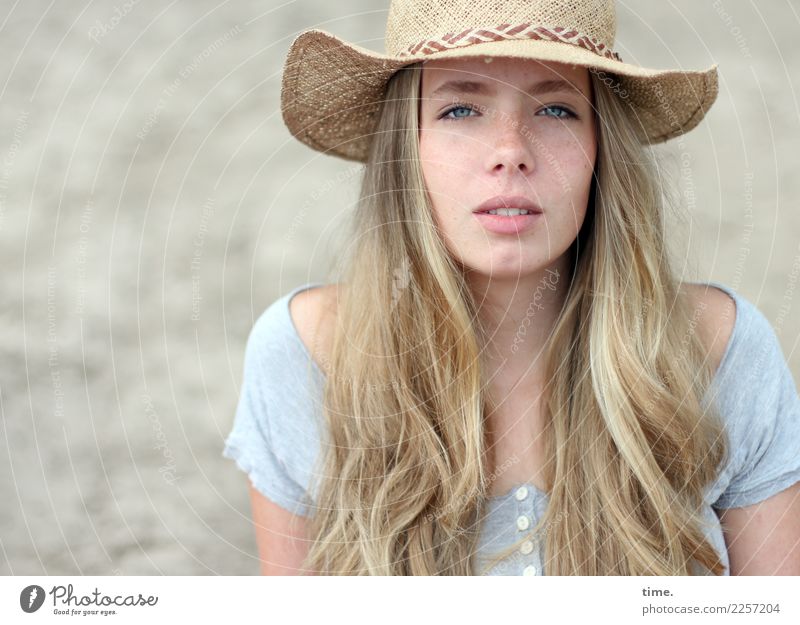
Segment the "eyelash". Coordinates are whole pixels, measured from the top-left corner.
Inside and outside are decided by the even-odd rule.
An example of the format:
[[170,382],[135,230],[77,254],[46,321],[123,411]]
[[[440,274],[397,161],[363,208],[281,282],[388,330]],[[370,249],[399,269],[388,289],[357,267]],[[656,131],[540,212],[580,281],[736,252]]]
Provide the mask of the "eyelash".
[[[474,112],[478,112],[470,104],[457,104],[450,107],[441,114],[438,119],[445,121],[455,121],[459,119],[465,119],[469,116],[459,118],[455,117],[446,117],[453,111],[461,109],[467,109]],[[556,109],[560,109],[566,113],[566,115],[560,117],[556,116],[553,118],[562,120],[571,119],[577,119],[577,116],[569,109],[560,105],[548,105],[541,110]],[[554,117],[549,115],[545,117]]]

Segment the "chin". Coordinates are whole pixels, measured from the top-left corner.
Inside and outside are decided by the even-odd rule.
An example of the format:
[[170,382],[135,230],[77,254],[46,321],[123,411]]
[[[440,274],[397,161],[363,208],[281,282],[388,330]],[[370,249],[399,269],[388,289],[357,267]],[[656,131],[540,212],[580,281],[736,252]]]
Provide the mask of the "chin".
[[471,273],[481,275],[496,280],[510,281],[517,280],[523,280],[527,277],[541,271],[549,265],[545,264],[527,264],[522,265],[518,262],[516,263],[509,263],[489,265],[472,266],[466,265]]

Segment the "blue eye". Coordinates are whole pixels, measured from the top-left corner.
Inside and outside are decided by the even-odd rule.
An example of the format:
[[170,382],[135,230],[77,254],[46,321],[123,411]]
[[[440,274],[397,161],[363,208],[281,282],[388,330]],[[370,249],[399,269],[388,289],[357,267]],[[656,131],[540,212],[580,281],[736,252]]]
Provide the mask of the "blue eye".
[[564,107],[557,105],[550,105],[541,110],[544,111],[559,111],[565,114],[561,115],[544,115],[554,117],[561,119],[565,119],[576,116],[573,113]]
[[[471,105],[455,105],[450,108],[441,114],[439,119],[451,121],[451,120],[464,119],[471,116],[469,113],[478,113]],[[536,114],[539,115],[544,111],[544,116],[563,120],[577,117],[574,113],[565,107],[558,105],[548,105]]]
[[474,109],[468,106],[462,105],[459,105],[452,107],[443,113],[439,118],[448,120],[459,119],[464,118],[470,115],[457,115],[450,117],[450,113],[454,113],[458,111],[463,111],[474,112]]

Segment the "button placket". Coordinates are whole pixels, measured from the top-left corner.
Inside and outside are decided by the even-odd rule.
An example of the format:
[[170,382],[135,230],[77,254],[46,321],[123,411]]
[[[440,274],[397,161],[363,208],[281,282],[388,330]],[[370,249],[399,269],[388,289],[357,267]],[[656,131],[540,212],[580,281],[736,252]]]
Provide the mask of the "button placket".
[[522,485],[514,492],[514,497],[517,503],[517,513],[516,524],[518,531],[522,531],[527,530],[530,526],[531,519],[529,515],[533,512],[532,508],[528,505],[530,503],[528,487]]
[[[529,529],[535,520],[535,502],[530,489],[527,485],[521,485],[514,492],[514,498],[517,503],[517,513],[516,524],[518,533]],[[519,546],[516,556],[518,560],[522,575],[537,575],[537,569],[533,564],[535,560],[534,543],[531,539],[527,538]]]
[[537,570],[535,566],[531,565],[524,567],[522,575],[527,576],[533,576],[537,575]]

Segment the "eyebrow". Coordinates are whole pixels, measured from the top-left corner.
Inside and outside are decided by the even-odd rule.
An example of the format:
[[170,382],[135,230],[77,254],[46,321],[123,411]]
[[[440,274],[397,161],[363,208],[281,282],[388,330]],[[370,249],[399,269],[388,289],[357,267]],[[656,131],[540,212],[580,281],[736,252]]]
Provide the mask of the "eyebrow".
[[[432,92],[429,97],[432,98],[443,93],[465,93],[481,95],[495,95],[495,89],[490,85],[484,82],[469,80],[453,80],[445,82]],[[525,91],[529,96],[536,97],[545,94],[560,92],[574,92],[584,96],[583,92],[576,86],[570,82],[560,79],[551,79],[535,83],[528,87]]]

